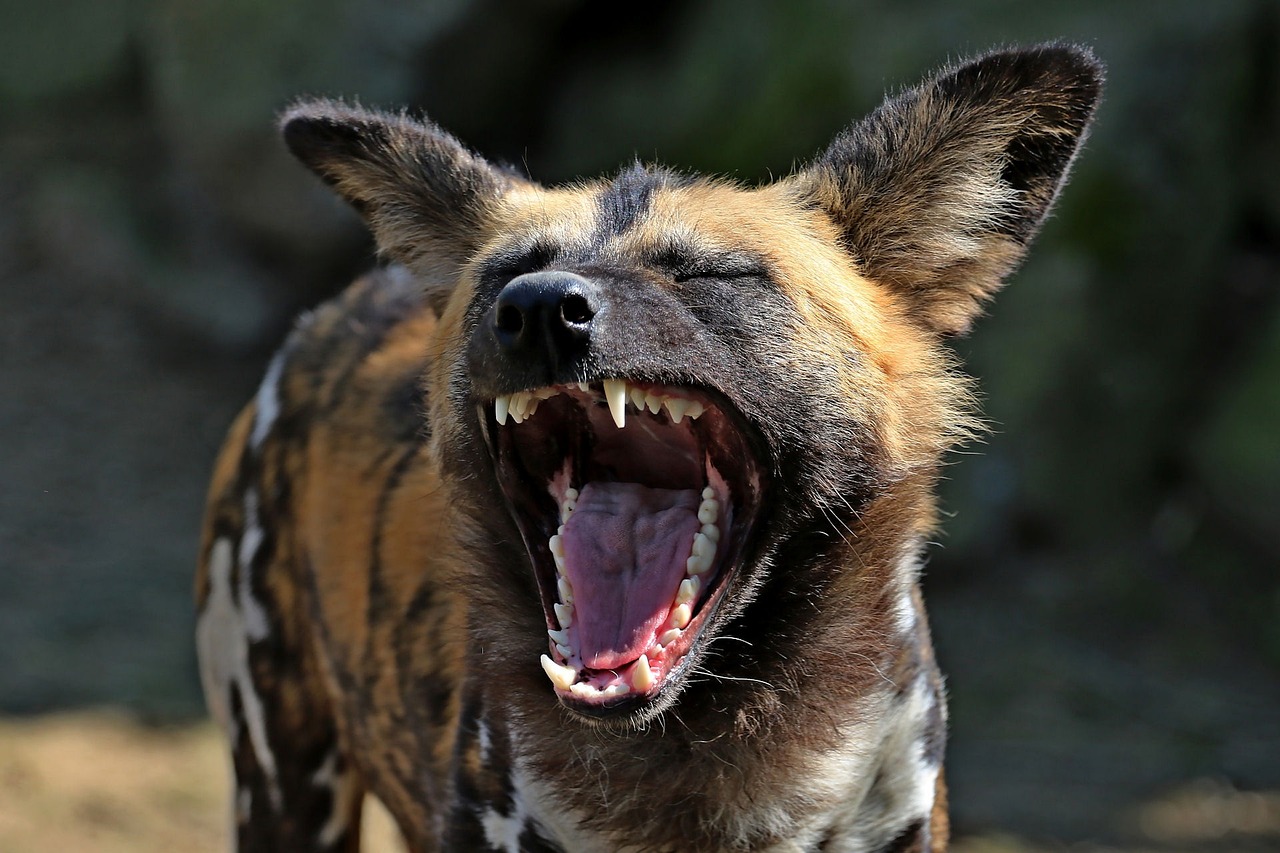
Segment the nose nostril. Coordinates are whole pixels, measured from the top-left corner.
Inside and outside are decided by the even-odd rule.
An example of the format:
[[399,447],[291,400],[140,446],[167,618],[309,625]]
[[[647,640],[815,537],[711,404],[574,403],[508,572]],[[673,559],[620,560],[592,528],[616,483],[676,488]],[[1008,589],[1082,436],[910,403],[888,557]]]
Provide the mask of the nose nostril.
[[593,319],[594,313],[590,304],[584,296],[577,294],[569,294],[562,300],[560,311],[562,320],[570,324],[581,324]]
[[524,321],[522,312],[514,305],[501,306],[497,314],[496,321],[497,329],[501,332],[514,335],[519,333],[523,329]]

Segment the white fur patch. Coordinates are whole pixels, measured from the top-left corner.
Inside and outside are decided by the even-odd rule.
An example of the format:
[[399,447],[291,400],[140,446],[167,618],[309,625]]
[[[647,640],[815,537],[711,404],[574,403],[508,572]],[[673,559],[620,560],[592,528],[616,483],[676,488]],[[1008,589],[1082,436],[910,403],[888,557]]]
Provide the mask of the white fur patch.
[[238,736],[238,726],[231,714],[231,693],[233,685],[240,692],[242,710],[255,756],[266,777],[273,804],[279,810],[282,801],[274,756],[268,742],[264,709],[252,680],[248,658],[249,632],[232,592],[231,578],[233,551],[231,541],[224,537],[214,541],[208,556],[209,593],[197,622],[196,635],[202,685],[212,715],[232,743]]
[[523,795],[517,780],[513,780],[513,786],[511,798],[511,815],[504,816],[493,807],[487,808],[481,816],[481,821],[486,839],[492,848],[510,853],[521,853],[520,837],[524,830],[527,811]]
[[259,517],[259,508],[257,492],[251,488],[246,491],[244,501],[244,524],[238,557],[239,573],[237,589],[238,604],[248,638],[252,641],[260,641],[269,635],[269,623],[265,609],[252,595],[252,573],[253,563],[264,537]]
[[331,792],[331,809],[329,817],[321,828],[318,838],[320,844],[327,847],[337,842],[350,826],[348,816],[353,812],[356,800],[361,794],[353,774],[349,770],[341,772],[337,770],[338,757],[336,752],[330,752],[321,766],[312,777],[312,783],[320,787],[328,787]]
[[250,448],[257,449],[262,444],[279,415],[280,409],[279,382],[282,375],[288,352],[287,346],[278,351],[272,359],[255,397],[255,417],[250,439]]

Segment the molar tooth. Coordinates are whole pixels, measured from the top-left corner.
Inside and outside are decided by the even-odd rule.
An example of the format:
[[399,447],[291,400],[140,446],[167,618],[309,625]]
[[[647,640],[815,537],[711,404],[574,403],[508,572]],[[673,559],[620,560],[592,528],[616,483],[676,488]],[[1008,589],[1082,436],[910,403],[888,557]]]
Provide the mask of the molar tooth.
[[560,392],[554,387],[548,386],[532,392],[533,396],[539,400],[545,400],[557,395]]
[[661,646],[665,647],[679,639],[682,633],[680,629],[673,628],[666,631],[658,638],[658,642]]
[[569,487],[564,491],[564,500],[569,501],[576,501],[580,496],[579,490]]
[[718,526],[713,523],[703,524],[700,533],[713,542],[718,542],[720,539],[720,530]]
[[499,395],[495,400],[495,418],[500,425],[505,424],[510,409],[511,399],[511,395]]
[[700,589],[701,583],[699,578],[695,576],[685,578],[681,583],[678,589],[675,600],[677,604],[683,604],[692,602],[697,596]]
[[656,414],[661,411],[663,398],[656,394],[650,392],[645,394],[645,404],[651,413]]
[[566,522],[573,511],[576,507],[576,500],[566,500],[561,508],[561,515],[562,527],[564,522]]
[[570,641],[567,633],[564,629],[557,630],[548,629],[548,635],[555,644],[559,646],[570,646]]
[[646,692],[652,687],[654,680],[648,661],[647,655],[642,654],[633,668],[631,675],[631,687],[638,692]]
[[625,428],[625,403],[627,395],[627,385],[625,381],[616,379],[607,379],[602,382],[607,404],[612,417],[618,428]]
[[701,498],[705,500],[717,499],[717,495],[714,489],[709,486],[704,488],[701,494]]
[[698,515],[699,521],[703,524],[712,524],[717,520],[720,510],[719,502],[714,499],[704,499],[699,506]]
[[566,577],[560,577],[557,582],[557,587],[559,596],[562,602],[566,604],[572,605],[574,601],[572,589]]
[[563,574],[565,570],[565,557],[561,554],[552,553],[553,558],[558,574]]
[[550,550],[553,555],[563,558],[565,553],[563,543],[562,535],[558,533],[550,537],[548,544]]
[[524,417],[527,419],[533,416],[542,400],[538,397],[534,396],[527,399]]
[[679,605],[672,610],[670,615],[669,622],[674,628],[682,629],[687,626],[691,618],[691,606],[687,603]]
[[709,538],[700,532],[693,539],[691,550],[691,555],[701,557],[710,558],[714,556],[716,550],[715,545]]
[[663,401],[673,422],[679,424],[685,416],[688,410],[691,401],[682,398],[668,397]]
[[687,413],[688,417],[695,420],[703,414],[705,410],[703,404],[695,400],[690,402],[689,409]]
[[688,557],[686,564],[686,570],[688,575],[693,576],[700,575],[708,571],[711,566],[711,557],[695,556]]
[[541,665],[549,679],[558,689],[569,690],[573,687],[578,675],[577,671],[571,667],[558,664],[545,654],[540,657]]
[[572,624],[574,613],[573,605],[557,603],[553,605],[553,610],[562,629],[568,629]]

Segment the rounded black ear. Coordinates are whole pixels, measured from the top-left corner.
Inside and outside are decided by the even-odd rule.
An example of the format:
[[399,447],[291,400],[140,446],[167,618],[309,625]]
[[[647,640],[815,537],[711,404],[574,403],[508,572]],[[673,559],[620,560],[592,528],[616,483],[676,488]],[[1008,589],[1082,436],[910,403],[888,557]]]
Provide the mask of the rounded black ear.
[[280,121],[281,134],[292,153],[356,209],[368,223],[382,252],[422,274],[452,276],[479,244],[491,214],[503,196],[520,180],[494,167],[434,124],[399,114],[382,113],[327,100],[301,102],[285,112]]
[[847,247],[866,276],[904,295],[920,322],[941,333],[961,333],[1020,260],[1050,208],[1093,119],[1103,83],[1103,67],[1087,48],[1056,43],[992,53],[944,71],[921,85],[885,102],[879,109],[838,136],[819,158],[790,180],[806,203],[822,207],[840,227]]

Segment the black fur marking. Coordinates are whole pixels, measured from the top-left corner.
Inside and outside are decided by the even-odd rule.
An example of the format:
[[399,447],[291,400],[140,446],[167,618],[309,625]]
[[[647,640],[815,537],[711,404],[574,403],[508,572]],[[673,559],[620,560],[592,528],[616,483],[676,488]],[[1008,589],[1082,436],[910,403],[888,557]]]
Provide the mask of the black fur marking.
[[525,828],[518,840],[520,850],[524,853],[563,853],[562,848],[546,841],[537,833],[533,821],[525,823]]
[[926,853],[927,832],[924,818],[914,822],[887,846],[882,849],[881,853]]

